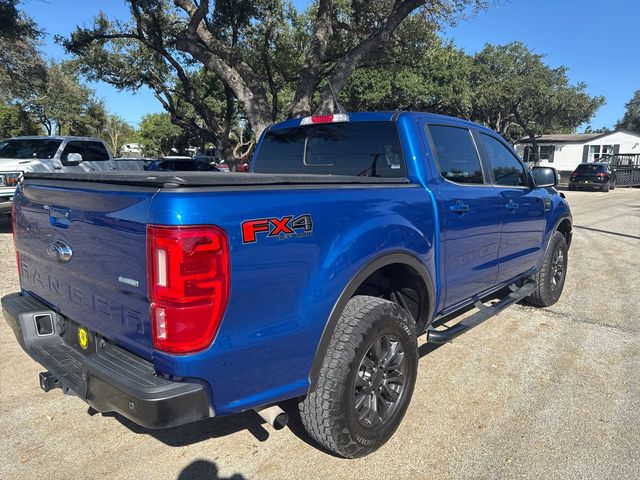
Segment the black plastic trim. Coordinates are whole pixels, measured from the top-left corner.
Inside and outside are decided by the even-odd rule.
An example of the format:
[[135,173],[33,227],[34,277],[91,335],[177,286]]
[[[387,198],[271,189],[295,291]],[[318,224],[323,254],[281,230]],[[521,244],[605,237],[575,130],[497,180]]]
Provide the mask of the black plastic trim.
[[[560,225],[564,220],[568,220],[573,228],[573,221],[571,213],[565,213],[559,217],[550,233],[549,238],[545,247],[544,253],[539,260],[538,264],[536,266],[535,271],[538,271],[541,267],[544,260],[546,258],[547,252],[551,243],[551,238],[553,237],[553,233],[555,233]],[[572,233],[567,240],[567,248],[569,249],[571,243],[571,239]]]
[[427,306],[423,323],[417,331],[420,331],[427,327],[433,316],[435,301],[435,294],[433,284],[426,268],[420,260],[409,254],[402,252],[388,253],[372,261],[353,277],[343,290],[338,300],[334,306],[327,322],[316,351],[309,375],[310,386],[309,391],[314,391],[316,386],[321,366],[337,323],[347,303],[366,278],[379,269],[392,264],[402,264],[413,268],[421,276],[427,291]]
[[[141,426],[154,429],[171,427],[193,422],[213,415],[204,386],[198,383],[190,383],[186,381],[174,381],[157,374],[151,363],[115,345],[105,342],[97,352],[89,354],[83,353],[65,342],[62,335],[65,327],[65,319],[31,296],[16,293],[2,297],[2,308],[5,319],[14,332],[18,341],[27,354],[49,371],[40,375],[40,386],[46,391],[55,388],[68,389],[100,412],[117,412]],[[54,320],[54,335],[38,336],[32,318],[37,314],[50,314]]]
[[376,177],[332,175],[289,174],[243,173],[231,172],[227,173],[185,172],[178,174],[174,172],[136,172],[126,173],[122,172],[88,173],[51,173],[31,172],[25,174],[25,183],[29,184],[33,180],[44,180],[60,182],[81,182],[163,188],[196,187],[214,187],[218,186],[235,187],[241,187],[253,185],[302,185],[367,184],[406,184],[411,182],[405,177]]

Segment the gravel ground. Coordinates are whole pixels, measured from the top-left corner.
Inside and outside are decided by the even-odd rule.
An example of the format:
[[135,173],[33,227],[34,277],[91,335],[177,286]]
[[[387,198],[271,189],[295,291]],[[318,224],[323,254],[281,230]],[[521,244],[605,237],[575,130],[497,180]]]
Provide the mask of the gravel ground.
[[[412,403],[398,432],[386,446],[365,459],[341,460],[310,446],[295,418],[288,428],[277,433],[252,412],[158,432],[144,430],[119,417],[108,415],[89,416],[84,402],[56,391],[45,394],[38,388],[37,375],[41,369],[19,347],[6,323],[0,321],[0,475],[2,479],[98,477],[150,479],[225,478],[239,479],[326,478],[417,478],[523,478],[638,479],[640,475],[640,232],[640,190],[618,189],[609,193],[565,192],[573,208],[575,227],[567,282],[561,302],[542,311],[516,305],[449,344],[432,351],[423,344],[417,384]],[[17,277],[9,224],[0,223],[0,294],[17,290]]]

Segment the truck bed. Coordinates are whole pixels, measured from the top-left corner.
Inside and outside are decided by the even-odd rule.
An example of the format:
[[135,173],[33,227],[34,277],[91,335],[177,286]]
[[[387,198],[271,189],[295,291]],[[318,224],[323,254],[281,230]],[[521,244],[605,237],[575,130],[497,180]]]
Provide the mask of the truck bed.
[[326,185],[349,184],[408,184],[411,182],[406,178],[373,177],[365,176],[320,175],[312,174],[280,174],[200,172],[136,172],[124,173],[120,172],[94,173],[54,173],[34,172],[25,174],[25,180],[46,180],[70,182],[86,182],[161,188],[210,187],[233,187],[271,185]]

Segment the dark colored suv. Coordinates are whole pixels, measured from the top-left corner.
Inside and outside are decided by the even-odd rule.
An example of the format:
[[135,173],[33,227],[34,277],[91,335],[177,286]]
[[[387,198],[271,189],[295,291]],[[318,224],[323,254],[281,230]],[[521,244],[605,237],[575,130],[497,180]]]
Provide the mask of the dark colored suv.
[[584,189],[590,189],[601,190],[605,192],[615,188],[615,174],[608,163],[600,162],[582,163],[570,174],[569,185],[569,190]]

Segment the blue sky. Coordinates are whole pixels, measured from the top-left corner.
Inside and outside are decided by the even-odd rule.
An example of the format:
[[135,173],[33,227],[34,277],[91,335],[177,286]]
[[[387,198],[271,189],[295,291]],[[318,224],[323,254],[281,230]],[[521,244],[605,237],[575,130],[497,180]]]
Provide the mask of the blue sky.
[[[625,104],[640,87],[640,58],[638,38],[640,3],[634,0],[513,0],[506,2],[497,1],[495,5],[472,18],[444,31],[444,35],[469,53],[477,52],[487,43],[502,44],[520,40],[537,53],[544,53],[548,64],[552,66],[564,65],[569,68],[569,76],[572,82],[586,82],[589,94],[606,96],[607,104],[600,109],[591,123],[595,127],[612,127],[623,114]],[[116,0],[97,1],[85,0],[23,0],[24,8],[48,34],[44,47],[46,54],[57,59],[64,58],[64,50],[53,42],[54,34],[68,35],[76,25],[88,24],[101,8],[112,17],[125,19],[129,16],[123,2]],[[144,114],[162,110],[150,91],[144,89],[135,94],[120,92],[106,84],[94,84],[98,95],[105,100],[108,110],[121,116],[136,127]],[[308,0],[294,0],[296,5],[305,6]]]

